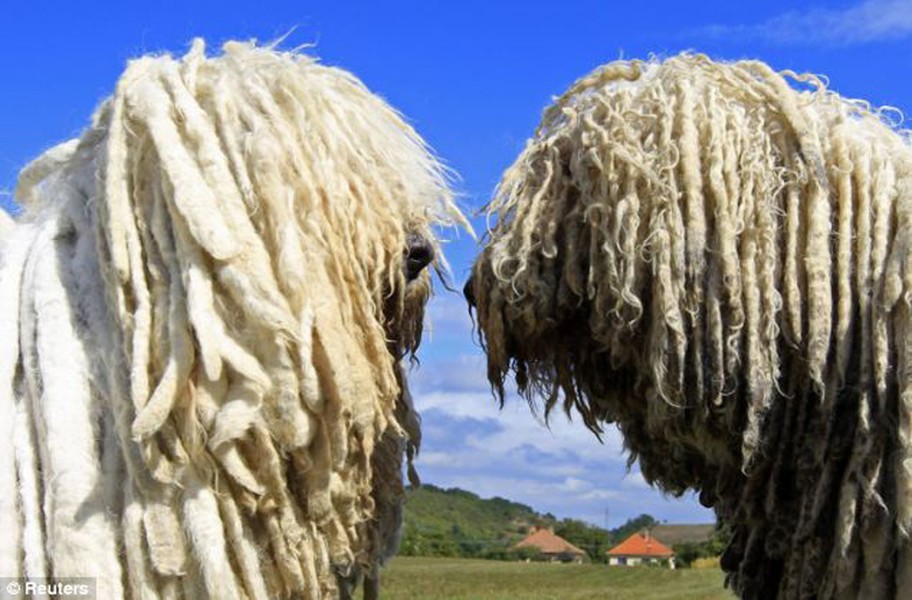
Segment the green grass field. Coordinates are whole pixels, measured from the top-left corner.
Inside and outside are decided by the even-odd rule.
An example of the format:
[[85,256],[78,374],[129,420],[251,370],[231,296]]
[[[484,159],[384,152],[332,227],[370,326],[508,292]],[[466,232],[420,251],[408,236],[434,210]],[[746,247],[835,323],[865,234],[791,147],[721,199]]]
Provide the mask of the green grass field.
[[604,598],[614,600],[732,600],[734,596],[722,587],[723,573],[717,569],[681,570],[672,571],[656,568],[610,568],[604,565],[583,565],[509,562],[446,558],[396,557],[384,571],[381,589],[383,598],[393,600],[571,600]]

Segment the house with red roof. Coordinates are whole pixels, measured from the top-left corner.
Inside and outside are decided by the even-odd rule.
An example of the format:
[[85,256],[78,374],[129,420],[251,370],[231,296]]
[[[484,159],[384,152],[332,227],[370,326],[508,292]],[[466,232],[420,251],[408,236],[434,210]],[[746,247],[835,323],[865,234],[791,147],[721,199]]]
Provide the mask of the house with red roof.
[[675,553],[667,546],[653,536],[648,529],[641,532],[637,532],[607,552],[610,566],[635,566],[647,564],[667,564],[671,569],[675,569]]
[[581,563],[588,559],[586,552],[554,533],[553,528],[540,528],[532,527],[528,536],[513,546],[512,549],[531,548],[537,549],[543,559],[553,562],[568,562]]

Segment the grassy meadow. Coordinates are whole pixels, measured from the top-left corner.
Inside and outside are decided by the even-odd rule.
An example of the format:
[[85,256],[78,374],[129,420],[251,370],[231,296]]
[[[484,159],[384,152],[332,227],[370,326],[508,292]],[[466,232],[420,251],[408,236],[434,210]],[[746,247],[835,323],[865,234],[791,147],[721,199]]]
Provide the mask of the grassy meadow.
[[400,556],[392,560],[382,575],[381,596],[388,600],[574,600],[605,598],[613,600],[733,600],[733,594],[723,588],[723,573],[717,569],[684,569],[673,571],[657,568],[610,568],[602,564],[579,565],[542,563],[528,563],[467,559]]

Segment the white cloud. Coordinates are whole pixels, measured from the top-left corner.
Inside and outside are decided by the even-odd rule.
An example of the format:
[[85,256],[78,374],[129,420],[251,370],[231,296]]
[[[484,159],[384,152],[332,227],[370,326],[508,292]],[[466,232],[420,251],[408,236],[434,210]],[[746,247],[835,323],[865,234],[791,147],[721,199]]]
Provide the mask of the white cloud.
[[426,333],[432,341],[439,335],[446,334],[464,335],[469,340],[472,332],[472,321],[469,315],[468,305],[461,293],[454,293],[447,290],[442,290],[430,299],[426,319]]
[[702,28],[694,32],[698,35],[719,38],[734,37],[763,40],[774,43],[801,45],[848,45],[895,40],[912,35],[912,0],[865,0],[860,3],[840,9],[818,7],[802,11],[789,11],[758,24],[746,25],[727,25],[717,24]]
[[615,501],[623,498],[623,494],[616,491],[599,489],[600,490],[591,490],[581,495],[579,499],[593,502]]
[[490,454],[504,454],[523,445],[531,445],[541,452],[554,453],[572,453],[584,458],[625,464],[626,458],[622,453],[622,437],[615,428],[608,429],[602,436],[602,444],[579,420],[571,422],[560,412],[555,413],[547,426],[535,418],[525,401],[514,397],[508,398],[502,410],[489,391],[472,392],[437,390],[415,395],[415,404],[420,413],[437,411],[448,417],[496,421],[500,426],[499,430],[474,440],[473,446]]
[[490,385],[486,378],[486,359],[480,351],[476,354],[461,354],[451,357],[440,358],[434,357],[422,362],[420,366],[411,372],[409,379],[410,387],[416,395],[423,395],[427,392],[443,390],[450,392],[472,393],[486,395],[493,404],[490,391]]
[[579,493],[591,492],[593,485],[590,481],[574,477],[567,477],[563,483],[563,487],[570,492]]
[[612,528],[643,513],[676,522],[710,522],[714,516],[691,499],[682,501],[669,499],[647,485],[637,470],[627,471],[622,437],[614,427],[607,428],[600,443],[578,418],[570,422],[561,410],[555,410],[548,427],[535,417],[524,400],[510,394],[502,410],[491,394],[484,377],[484,358],[479,355],[449,355],[427,359],[412,377],[416,407],[423,416],[423,444],[416,464],[424,481],[445,487],[459,487],[486,497],[499,496],[527,504],[541,512],[550,512],[561,518],[571,517],[603,525],[606,511],[610,513]]
[[459,453],[440,451],[423,451],[419,453],[418,464],[421,468],[434,467],[457,467],[461,468],[466,466],[464,458],[465,454]]
[[640,490],[644,490],[651,489],[651,487],[646,481],[640,472],[631,470],[625,477],[622,483],[622,487],[629,489]]

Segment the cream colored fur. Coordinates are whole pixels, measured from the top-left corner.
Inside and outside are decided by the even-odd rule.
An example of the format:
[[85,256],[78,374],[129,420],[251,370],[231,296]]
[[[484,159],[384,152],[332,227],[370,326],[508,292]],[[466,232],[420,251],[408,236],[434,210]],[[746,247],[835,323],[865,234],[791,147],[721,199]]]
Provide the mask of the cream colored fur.
[[98,577],[99,598],[328,598],[347,595],[363,573],[375,597],[377,569],[396,547],[403,498],[402,461],[417,445],[418,426],[399,361],[417,348],[430,281],[427,273],[407,282],[403,265],[408,233],[434,240],[432,226],[465,223],[453,205],[443,169],[398,114],[347,72],[320,65],[307,55],[230,42],[219,56],[207,58],[199,40],[182,60],[162,55],[133,60],[83,136],[50,151],[23,170],[16,194],[25,211],[2,245],[0,314],[0,570],[5,576]]

